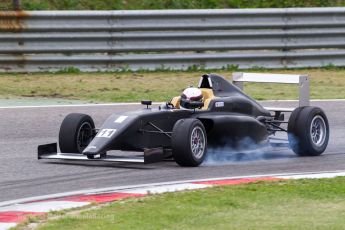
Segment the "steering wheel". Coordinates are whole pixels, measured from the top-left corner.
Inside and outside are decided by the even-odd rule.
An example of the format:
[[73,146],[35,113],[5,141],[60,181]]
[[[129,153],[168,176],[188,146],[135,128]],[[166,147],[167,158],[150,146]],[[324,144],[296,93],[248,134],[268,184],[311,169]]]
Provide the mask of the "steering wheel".
[[174,109],[175,107],[171,102],[170,100],[170,102],[166,102],[166,108],[169,109]]

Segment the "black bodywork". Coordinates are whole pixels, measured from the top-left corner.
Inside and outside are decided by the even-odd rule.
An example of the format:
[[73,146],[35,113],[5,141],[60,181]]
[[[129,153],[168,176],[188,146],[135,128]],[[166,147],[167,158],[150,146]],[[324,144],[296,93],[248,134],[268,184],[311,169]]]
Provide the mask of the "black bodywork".
[[[225,144],[229,139],[235,141],[247,137],[251,138],[254,142],[260,142],[266,140],[269,134],[265,125],[258,118],[271,116],[270,112],[266,110],[254,100],[249,97],[236,87],[218,75],[211,74],[202,76],[201,88],[212,88],[214,94],[217,98],[211,101],[208,109],[204,110],[198,109],[187,110],[174,108],[169,104],[160,106],[159,108],[145,108],[139,111],[129,112],[119,115],[127,118],[120,123],[115,122],[119,117],[118,113],[111,115],[100,128],[100,132],[107,129],[113,129],[117,131],[109,138],[99,137],[95,137],[83,153],[86,155],[96,155],[111,150],[141,151],[147,149],[160,147],[167,148],[171,147],[170,141],[171,133],[175,123],[182,118],[197,118],[203,123],[207,131],[209,144]],[[224,102],[219,104],[216,105],[217,102]],[[210,86],[209,81],[210,80],[212,87]]]
[[[101,155],[111,150],[136,151],[145,151],[149,149],[156,149],[169,150],[171,147],[171,138],[173,127],[178,120],[188,118],[195,118],[201,121],[206,130],[208,145],[220,146],[230,143],[235,143],[244,138],[250,138],[253,142],[258,143],[264,142],[268,140],[268,136],[273,133],[276,128],[280,128],[276,117],[250,97],[245,94],[238,88],[221,76],[214,74],[207,74],[202,76],[199,84],[199,88],[204,89],[211,89],[214,95],[207,108],[184,109],[176,108],[173,104],[169,103],[164,104],[156,108],[149,108],[149,106],[137,111],[111,115],[98,130],[98,132],[83,152],[89,159],[96,155]],[[39,146],[39,159],[43,158],[46,153],[56,152],[56,145]],[[203,105],[198,105],[194,107],[200,107]]]

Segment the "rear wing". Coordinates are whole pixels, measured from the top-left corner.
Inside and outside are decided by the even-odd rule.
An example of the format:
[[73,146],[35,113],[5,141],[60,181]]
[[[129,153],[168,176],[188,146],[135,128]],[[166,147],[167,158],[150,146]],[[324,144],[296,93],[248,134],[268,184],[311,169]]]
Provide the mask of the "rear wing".
[[[310,106],[310,86],[309,79],[308,75],[303,75],[281,74],[270,74],[254,73],[234,72],[232,76],[233,84],[242,90],[243,90],[244,86],[244,82],[265,83],[271,83],[294,84],[298,84],[299,92],[299,107],[306,106]],[[276,108],[266,107],[267,110],[285,112],[292,112],[295,108]]]

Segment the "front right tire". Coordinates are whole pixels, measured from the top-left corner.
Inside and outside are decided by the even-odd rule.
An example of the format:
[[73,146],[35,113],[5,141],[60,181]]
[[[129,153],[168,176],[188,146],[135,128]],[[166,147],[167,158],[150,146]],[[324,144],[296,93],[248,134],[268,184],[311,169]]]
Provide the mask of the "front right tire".
[[199,166],[204,160],[206,156],[207,146],[207,135],[204,127],[201,121],[194,119],[182,119],[177,121],[174,126],[172,134],[172,151],[173,157],[177,164],[181,166],[185,166],[194,167]]
[[59,136],[59,146],[62,153],[77,153],[82,154],[83,151],[93,139],[95,135],[95,127],[93,119],[89,115],[78,113],[71,113],[66,116],[63,121],[60,127]]

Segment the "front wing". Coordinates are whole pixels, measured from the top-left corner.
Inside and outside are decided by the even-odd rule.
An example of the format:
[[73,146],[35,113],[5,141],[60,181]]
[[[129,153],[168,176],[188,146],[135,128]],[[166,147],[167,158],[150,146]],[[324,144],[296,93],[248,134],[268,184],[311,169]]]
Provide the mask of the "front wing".
[[149,149],[145,149],[143,156],[130,156],[132,157],[120,156],[108,155],[96,157],[92,159],[87,158],[87,156],[82,154],[72,153],[58,153],[57,148],[57,143],[53,143],[49,144],[43,145],[38,146],[38,159],[44,159],[57,160],[55,159],[64,160],[69,160],[90,161],[94,161],[117,162],[140,163],[148,164],[162,161],[164,158],[164,152],[162,148]]

